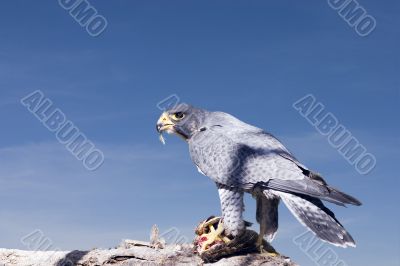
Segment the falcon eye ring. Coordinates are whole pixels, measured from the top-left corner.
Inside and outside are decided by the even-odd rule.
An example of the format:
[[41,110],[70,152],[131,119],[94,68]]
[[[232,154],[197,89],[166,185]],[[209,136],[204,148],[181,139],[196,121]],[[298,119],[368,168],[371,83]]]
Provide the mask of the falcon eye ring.
[[183,112],[177,112],[173,114],[172,113],[172,118],[175,120],[180,120],[184,118],[185,116]]

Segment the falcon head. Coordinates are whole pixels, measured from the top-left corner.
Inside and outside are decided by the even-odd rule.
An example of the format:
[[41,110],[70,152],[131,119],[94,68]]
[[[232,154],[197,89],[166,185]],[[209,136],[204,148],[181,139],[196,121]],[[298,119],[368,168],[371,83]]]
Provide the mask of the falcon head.
[[194,133],[200,130],[202,122],[203,122],[207,111],[185,104],[179,104],[164,112],[163,113],[158,120],[156,126],[157,131],[159,132],[162,140],[162,133],[166,132],[169,134],[175,134],[181,137],[186,141],[191,138]]

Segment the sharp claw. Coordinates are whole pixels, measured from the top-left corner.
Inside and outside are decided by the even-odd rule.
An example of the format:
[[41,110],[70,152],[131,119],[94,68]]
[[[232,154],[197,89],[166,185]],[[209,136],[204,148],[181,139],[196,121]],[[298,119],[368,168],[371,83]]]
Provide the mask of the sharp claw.
[[223,233],[225,229],[224,229],[222,221],[222,219],[220,219],[217,226],[217,230],[215,230],[216,234],[219,236]]
[[[200,224],[200,225],[196,231],[199,232],[199,236],[200,242],[201,252],[203,252],[210,248],[213,244],[218,243],[223,243],[225,244],[231,241],[228,237],[224,235],[224,228],[222,220],[220,217],[215,217],[211,219]],[[207,229],[208,233],[205,233],[206,229]],[[215,224],[217,224],[217,225],[215,229]]]
[[210,219],[203,222],[204,223],[200,226],[202,227],[206,227],[210,225],[212,225],[216,223],[221,221],[221,217],[214,217]]
[[209,228],[210,232],[215,232],[214,226],[213,225],[209,225]]
[[225,242],[223,243],[227,243],[231,241],[232,240],[225,236],[221,239]]

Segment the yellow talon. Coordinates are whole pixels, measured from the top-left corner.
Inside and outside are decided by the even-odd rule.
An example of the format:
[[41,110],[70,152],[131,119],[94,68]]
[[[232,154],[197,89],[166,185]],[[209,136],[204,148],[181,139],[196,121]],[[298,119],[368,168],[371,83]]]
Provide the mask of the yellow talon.
[[[258,237],[256,244],[258,248],[260,253],[263,254],[267,254],[269,256],[275,257],[281,255],[277,252],[276,252],[274,248],[268,244],[266,245],[268,246],[264,247],[264,240],[261,234]],[[266,248],[268,249],[265,249]]]
[[259,250],[261,254],[265,254],[272,257],[280,256],[281,255],[277,252],[275,250],[272,246],[266,247],[270,249],[266,249],[265,250],[264,245],[260,245],[262,246],[259,246]]
[[[207,228],[209,232],[201,234],[201,237],[206,237],[207,240],[202,243],[201,246],[201,251],[204,251],[208,249],[210,245],[211,245],[216,242],[222,242],[227,243],[231,241],[227,236],[223,235],[224,229],[222,222],[222,220],[218,217],[214,217],[216,218],[210,219],[211,220],[205,222],[200,225],[200,228]],[[217,228],[213,227],[218,221]],[[203,232],[204,232],[204,229],[199,230]]]
[[[258,238],[255,239],[256,232],[250,230],[246,231],[245,237],[232,238],[226,234],[221,217],[214,217],[200,223],[196,230],[196,234],[197,236],[194,243],[195,243],[196,251],[201,257],[210,249],[214,250],[213,247],[218,246],[215,250],[217,252],[223,250],[225,244],[228,248],[231,248],[231,253],[236,253],[234,252],[240,251],[240,248],[249,248],[252,250],[257,249],[260,251],[261,255],[267,257],[267,256],[274,257],[281,255],[262,237],[265,235],[264,230],[260,230],[260,234],[258,234]],[[242,244],[236,241],[241,241],[246,242]]]
[[230,242],[231,241],[228,237],[224,236],[222,240],[226,243]]

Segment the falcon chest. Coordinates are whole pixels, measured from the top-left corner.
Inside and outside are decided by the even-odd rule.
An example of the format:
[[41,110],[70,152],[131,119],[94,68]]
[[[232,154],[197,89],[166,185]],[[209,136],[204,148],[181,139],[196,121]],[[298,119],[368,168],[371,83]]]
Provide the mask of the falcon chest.
[[234,170],[238,167],[235,167],[239,160],[235,157],[237,146],[233,140],[228,136],[217,130],[205,128],[194,135],[192,137],[188,142],[190,155],[192,160],[198,168],[199,172],[209,177],[215,182],[223,184],[230,184],[234,185],[236,183]]

